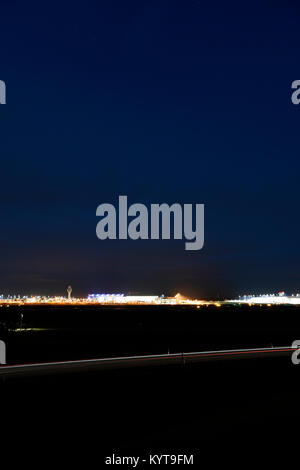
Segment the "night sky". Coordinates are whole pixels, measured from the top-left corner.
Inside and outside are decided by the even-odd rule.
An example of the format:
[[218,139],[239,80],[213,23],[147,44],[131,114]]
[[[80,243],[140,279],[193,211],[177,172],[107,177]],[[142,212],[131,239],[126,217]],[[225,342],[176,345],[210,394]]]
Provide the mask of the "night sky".
[[[229,297],[245,293],[300,292],[299,202],[300,144],[299,139],[300,107],[291,103],[291,82],[299,78],[300,9],[297,1],[206,2],[191,0],[134,0],[40,2],[3,0],[0,9],[0,77],[7,85],[7,105],[0,105],[1,169],[0,294],[65,294],[67,285],[72,284],[74,296],[98,292],[115,292],[170,295],[179,292],[200,298]],[[184,241],[98,240],[96,236],[96,207],[103,202],[117,203],[118,195],[127,195],[130,203],[205,203],[205,245],[201,251],[184,251]]]

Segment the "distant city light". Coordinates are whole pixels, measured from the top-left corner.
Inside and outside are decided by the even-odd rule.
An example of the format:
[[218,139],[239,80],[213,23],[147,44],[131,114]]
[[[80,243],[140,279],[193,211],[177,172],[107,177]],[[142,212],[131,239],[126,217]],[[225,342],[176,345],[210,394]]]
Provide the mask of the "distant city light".
[[101,293],[91,294],[84,298],[71,297],[71,289],[69,285],[67,292],[67,297],[59,296],[36,296],[38,295],[30,296],[0,296],[0,304],[15,304],[19,305],[24,304],[67,304],[71,305],[82,304],[80,305],[89,304],[96,304],[100,305],[111,304],[127,304],[132,305],[136,304],[153,305],[166,304],[170,305],[183,304],[190,304],[197,305],[208,304],[212,302],[194,299],[189,299],[179,294],[174,297],[169,297],[154,295],[125,295],[122,293]]
[[123,293],[95,293],[82,298],[72,297],[71,294],[72,290],[70,285],[67,290],[67,296],[47,296],[33,295],[29,296],[11,295],[0,295],[0,306],[13,304],[18,305],[30,304],[31,305],[41,304],[64,305],[90,305],[88,304],[98,305],[194,305],[199,308],[206,305],[212,305],[218,307],[228,304],[265,305],[269,307],[275,305],[300,305],[300,294],[288,295],[282,291],[277,294],[247,295],[240,295],[238,299],[218,300],[208,300],[190,299],[178,293],[173,297],[167,297],[163,295],[126,295]]

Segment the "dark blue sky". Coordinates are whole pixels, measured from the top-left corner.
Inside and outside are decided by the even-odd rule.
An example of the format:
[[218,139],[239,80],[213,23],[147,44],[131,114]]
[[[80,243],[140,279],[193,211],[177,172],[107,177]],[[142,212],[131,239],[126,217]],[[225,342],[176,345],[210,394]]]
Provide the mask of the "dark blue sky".
[[[245,293],[285,290],[289,292],[300,292],[299,203],[300,146],[299,141],[300,107],[291,104],[291,81],[299,79],[300,9],[297,1],[205,2],[193,0],[24,2],[9,0],[1,1],[0,58],[0,79],[7,83],[7,106],[0,106],[1,170],[0,293],[64,293],[67,285],[72,283],[74,296],[96,292],[184,293],[200,297],[229,296]],[[101,241],[96,238],[96,207],[103,202],[116,203],[119,193],[128,195],[130,203],[205,203],[205,247],[199,252],[185,251],[183,241]]]

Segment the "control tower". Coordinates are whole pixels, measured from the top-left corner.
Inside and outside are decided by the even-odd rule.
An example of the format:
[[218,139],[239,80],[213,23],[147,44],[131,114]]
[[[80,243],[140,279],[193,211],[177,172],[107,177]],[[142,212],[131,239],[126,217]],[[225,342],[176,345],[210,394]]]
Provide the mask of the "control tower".
[[69,300],[71,300],[72,287],[69,285],[67,289],[68,299]]

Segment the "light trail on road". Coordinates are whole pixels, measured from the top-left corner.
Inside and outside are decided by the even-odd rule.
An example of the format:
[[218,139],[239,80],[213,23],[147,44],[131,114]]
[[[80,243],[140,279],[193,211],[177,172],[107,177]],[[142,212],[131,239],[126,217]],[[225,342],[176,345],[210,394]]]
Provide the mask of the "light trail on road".
[[227,350],[206,351],[183,353],[162,354],[154,355],[116,357],[93,359],[63,361],[10,365],[0,365],[0,378],[8,377],[29,376],[53,374],[71,372],[71,373],[82,372],[88,372],[112,369],[166,365],[183,365],[193,363],[207,362],[213,360],[217,361],[237,359],[254,358],[278,357],[289,356],[298,348],[290,346],[286,347],[277,347]]

